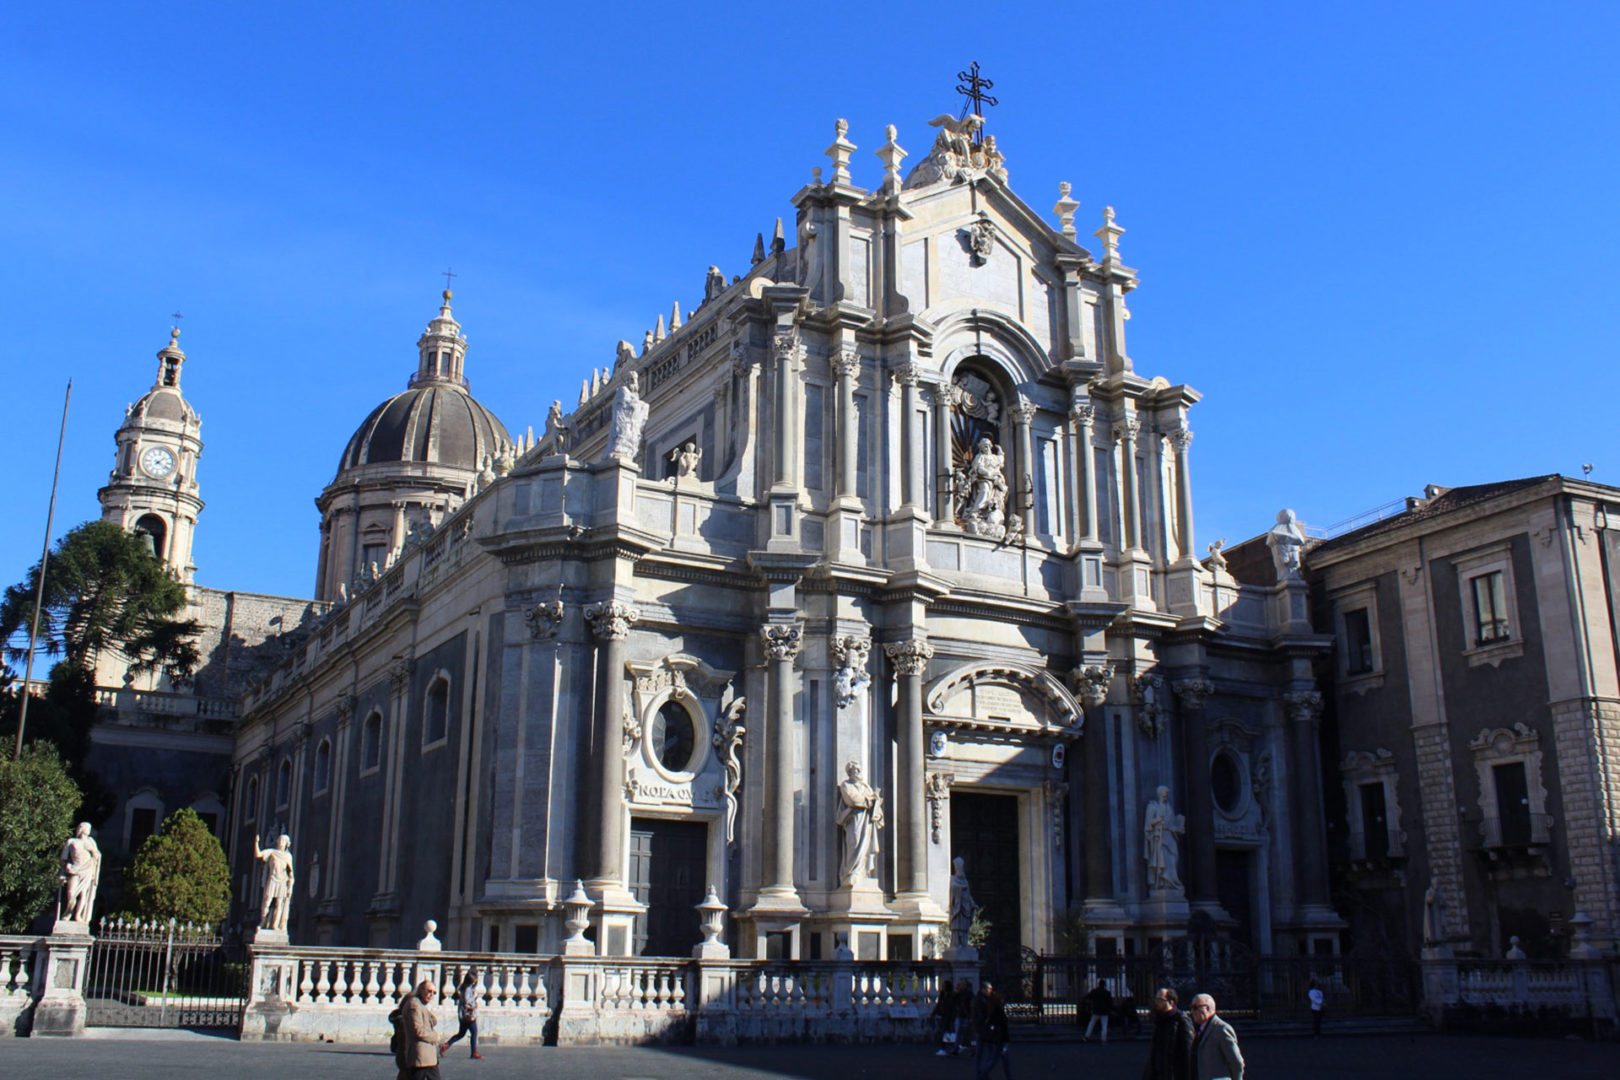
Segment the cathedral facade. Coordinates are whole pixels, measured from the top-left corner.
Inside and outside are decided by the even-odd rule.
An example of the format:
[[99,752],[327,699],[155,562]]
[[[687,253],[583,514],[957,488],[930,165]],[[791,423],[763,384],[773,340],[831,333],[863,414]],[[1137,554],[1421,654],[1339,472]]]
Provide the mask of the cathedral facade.
[[465,341],[449,296],[418,342],[416,374],[361,424],[322,495],[316,595],[295,645],[244,692],[232,754],[230,848],[240,911],[257,910],[253,838],[289,834],[299,882],[289,925],[293,942],[408,946],[432,917],[451,947],[557,952],[564,898],[583,882],[600,953],[686,956],[700,937],[696,907],[711,884],[727,906],[731,945],[739,956],[910,958],[968,945],[950,913],[965,888],[982,911],[974,940],[989,952],[1087,947],[1126,955],[1182,934],[1201,913],[1261,953],[1334,952],[1342,923],[1329,905],[1314,666],[1332,640],[1311,630],[1293,534],[1275,540],[1275,585],[1239,585],[1217,549],[1202,561],[1193,548],[1192,387],[1140,373],[1127,348],[1128,295],[1136,286],[1111,209],[1087,249],[1065,184],[1048,221],[1011,190],[1002,153],[972,118],[942,121],[931,151],[904,177],[894,128],[878,151],[881,183],[857,187],[842,121],[817,180],[793,194],[794,220],[735,277],[710,267],[701,302],[590,374],[572,411],[555,404],[542,436],[515,437],[467,390]]

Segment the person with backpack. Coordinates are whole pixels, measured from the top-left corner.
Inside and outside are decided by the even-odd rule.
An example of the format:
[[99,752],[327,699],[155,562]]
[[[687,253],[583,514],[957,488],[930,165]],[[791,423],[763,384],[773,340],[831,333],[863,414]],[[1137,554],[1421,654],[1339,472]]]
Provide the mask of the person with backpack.
[[456,1035],[444,1043],[440,1052],[447,1053],[450,1046],[465,1036],[469,1036],[472,1059],[481,1060],[482,1056],[478,1051],[478,1038],[477,1019],[481,989],[478,985],[478,976],[475,969],[467,972],[459,983],[454,996],[457,1003],[458,1031]]
[[429,979],[423,979],[390,1016],[395,1032],[390,1044],[398,1069],[398,1080],[440,1080],[439,1065],[440,1046],[437,1040],[436,1020],[429,1007],[437,992],[435,984]]

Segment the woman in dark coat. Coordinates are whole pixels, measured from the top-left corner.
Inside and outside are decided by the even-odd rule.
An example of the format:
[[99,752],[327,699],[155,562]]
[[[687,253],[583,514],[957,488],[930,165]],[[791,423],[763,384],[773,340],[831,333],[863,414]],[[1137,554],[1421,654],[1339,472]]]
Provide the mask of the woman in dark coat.
[[1165,987],[1156,991],[1152,1004],[1152,1048],[1143,1075],[1143,1080],[1191,1080],[1192,1064],[1193,1026],[1190,1018],[1178,1008],[1178,995],[1173,988]]

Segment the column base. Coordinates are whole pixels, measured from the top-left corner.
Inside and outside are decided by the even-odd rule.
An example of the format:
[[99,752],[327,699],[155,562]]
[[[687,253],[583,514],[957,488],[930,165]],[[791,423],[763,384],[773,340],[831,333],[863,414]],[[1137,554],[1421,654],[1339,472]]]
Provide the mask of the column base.
[[645,912],[646,906],[638,901],[619,881],[611,879],[595,879],[586,883],[588,890],[596,896],[595,909],[598,913],[596,951],[597,955],[623,957],[631,956],[634,951],[634,925],[636,917]]
[[761,889],[754,903],[747,911],[748,916],[800,916],[808,914],[808,910],[803,904],[794,887],[789,885],[773,885]]

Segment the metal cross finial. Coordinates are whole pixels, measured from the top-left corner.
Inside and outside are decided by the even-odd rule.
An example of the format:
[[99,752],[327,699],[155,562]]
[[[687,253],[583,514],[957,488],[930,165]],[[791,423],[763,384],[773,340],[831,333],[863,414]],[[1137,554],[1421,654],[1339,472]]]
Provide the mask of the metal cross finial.
[[446,290],[449,291],[451,287],[451,282],[454,277],[457,276],[452,269],[447,268],[447,270],[441,273],[446,277]]
[[[979,62],[973,61],[969,69],[959,72],[957,77],[961,81],[955,89],[966,98],[960,118],[964,118],[971,113],[983,117],[985,106],[998,106],[998,99],[984,92],[994,87],[994,82],[981,76]],[[975,144],[982,143],[983,135],[982,128],[974,133]]]

